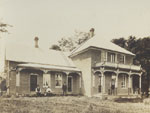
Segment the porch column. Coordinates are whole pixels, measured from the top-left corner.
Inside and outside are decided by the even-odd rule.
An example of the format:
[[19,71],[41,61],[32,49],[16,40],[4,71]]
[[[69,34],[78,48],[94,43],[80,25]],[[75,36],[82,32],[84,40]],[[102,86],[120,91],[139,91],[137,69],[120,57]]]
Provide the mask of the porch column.
[[17,72],[16,75],[16,94],[17,96],[19,92],[20,82],[20,73],[22,69],[23,68],[19,68],[15,71]]
[[131,82],[131,94],[133,94],[133,76],[130,76]]
[[117,71],[116,75],[116,79],[115,86],[115,93],[117,96],[118,91],[117,93],[118,83],[118,77],[119,73]]
[[103,95],[105,92],[105,80],[104,71],[101,71],[101,91]]
[[67,91],[68,93],[68,75],[71,73],[67,72],[66,73],[67,77],[66,75],[67,78],[66,79]]
[[129,72],[128,77],[128,95],[130,95],[131,91],[131,74]]
[[141,94],[141,75],[143,74],[140,74],[139,77],[139,94]]
[[82,86],[82,80],[81,73],[77,73],[79,74],[79,88],[83,87]]

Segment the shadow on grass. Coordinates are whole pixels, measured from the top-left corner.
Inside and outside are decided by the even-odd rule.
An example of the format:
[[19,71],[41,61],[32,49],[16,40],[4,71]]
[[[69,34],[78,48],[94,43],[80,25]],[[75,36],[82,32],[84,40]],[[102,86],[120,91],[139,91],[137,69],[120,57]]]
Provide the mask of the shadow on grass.
[[120,103],[129,103],[127,102],[132,103],[142,103],[143,101],[143,99],[141,98],[117,98],[119,99],[115,99],[114,101]]

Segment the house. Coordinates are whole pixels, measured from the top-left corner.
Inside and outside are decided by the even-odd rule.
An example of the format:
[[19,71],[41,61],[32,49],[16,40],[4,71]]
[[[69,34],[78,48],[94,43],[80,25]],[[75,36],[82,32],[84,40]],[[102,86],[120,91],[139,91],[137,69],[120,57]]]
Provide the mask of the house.
[[[74,63],[82,72],[82,92],[84,95],[91,96],[97,96],[117,95],[123,96],[126,95],[132,95],[139,94],[141,91],[141,75],[142,75],[141,71],[141,67],[136,65],[133,65],[133,59],[135,55],[132,53],[118,46],[111,42],[104,40],[103,41],[100,37],[94,36],[93,37],[83,44],[77,48],[71,53],[70,57]],[[94,30],[91,31],[94,32]],[[113,83],[114,85],[111,84]]]
[[62,94],[62,85],[65,81],[66,82],[68,86],[68,94],[80,94],[80,87],[81,72],[74,64],[67,54],[60,51],[57,51],[48,49],[46,50],[41,48],[38,44],[38,39],[39,38],[35,37],[35,46],[31,47],[26,45],[12,44],[6,44],[5,50],[1,53],[4,53],[3,61],[1,59],[1,62],[3,62],[3,66],[1,64],[1,68],[5,73],[6,74],[1,74],[1,78],[6,78],[6,82],[9,87],[7,90],[8,94],[13,95],[17,94],[22,95],[27,95],[34,94],[35,92],[35,88],[36,88],[38,84],[41,88],[43,93],[44,93],[46,86],[50,86],[52,90],[53,91],[57,94]]
[[6,78],[6,82],[9,87],[6,91],[10,94],[31,94],[35,93],[35,89],[38,84],[42,89],[44,93],[45,87],[50,86],[56,94],[62,94],[62,85],[65,81],[67,84],[67,94],[82,94],[90,97],[100,95],[100,96],[117,95],[136,95],[140,94],[141,86],[141,67],[139,66],[133,65],[133,59],[135,55],[132,53],[116,45],[111,42],[103,40],[97,36],[93,36],[94,32],[94,29],[90,30],[91,38],[87,41],[72,51],[70,55],[64,52],[47,49],[47,50],[41,48],[38,44],[38,40],[37,36],[34,41],[35,41],[35,46],[31,47],[23,45],[7,45],[2,53],[4,54],[1,61],[5,65],[0,66],[4,73],[5,74],[1,74],[1,78]]

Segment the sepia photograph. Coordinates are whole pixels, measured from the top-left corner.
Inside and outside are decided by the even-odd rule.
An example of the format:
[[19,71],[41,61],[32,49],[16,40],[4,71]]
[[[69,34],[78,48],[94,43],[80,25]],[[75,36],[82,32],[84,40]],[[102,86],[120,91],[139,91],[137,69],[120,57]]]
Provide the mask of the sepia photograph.
[[0,113],[150,113],[150,5],[150,0],[0,0]]

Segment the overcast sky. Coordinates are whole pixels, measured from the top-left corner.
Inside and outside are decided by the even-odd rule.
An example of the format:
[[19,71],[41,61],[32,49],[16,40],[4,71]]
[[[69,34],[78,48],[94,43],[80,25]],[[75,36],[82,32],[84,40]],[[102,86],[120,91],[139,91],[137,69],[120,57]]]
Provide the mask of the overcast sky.
[[124,37],[128,37],[129,35],[133,35],[139,37],[143,37],[150,36],[150,0],[0,0],[0,21],[10,24],[14,26],[8,30],[12,34],[6,35],[0,35],[7,38],[11,41],[21,43],[21,42],[29,44],[33,43],[34,36],[38,36],[40,39],[40,45],[47,47],[56,42],[61,38],[67,36],[73,35],[75,30],[84,31],[88,32],[91,27],[95,28],[95,33],[97,37],[104,39],[110,40],[114,38]]

